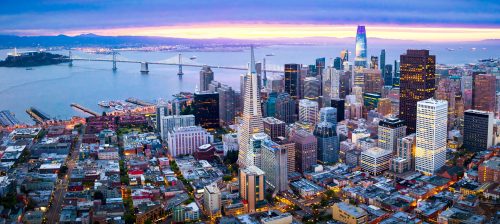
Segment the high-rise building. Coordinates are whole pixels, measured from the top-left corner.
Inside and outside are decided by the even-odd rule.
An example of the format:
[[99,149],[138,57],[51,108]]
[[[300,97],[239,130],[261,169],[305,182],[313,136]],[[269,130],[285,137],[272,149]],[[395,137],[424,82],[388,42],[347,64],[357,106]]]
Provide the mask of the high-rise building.
[[493,142],[493,117],[494,117],[492,112],[473,110],[468,110],[464,112],[464,133],[463,146],[466,150],[476,152],[480,151],[485,150],[492,146]]
[[392,153],[390,150],[386,150],[378,147],[374,147],[367,150],[361,152],[361,158],[360,158],[362,170],[370,173],[371,174],[376,176],[389,169],[390,161],[392,157]]
[[287,164],[288,173],[296,172],[295,151],[295,143],[283,137],[279,137],[275,139],[273,139],[274,142],[278,144],[281,149],[283,149],[287,150],[288,155]]
[[194,126],[195,124],[195,116],[193,115],[173,115],[169,116],[165,116],[161,117],[160,125],[161,135],[163,140],[166,141],[168,132],[173,131],[175,127],[176,128],[181,127],[185,127]]
[[304,81],[304,98],[306,99],[313,100],[317,100],[320,95],[320,84],[321,86],[319,79],[316,77],[306,77]]
[[305,99],[303,99],[299,101],[299,121],[306,123],[316,124],[318,120],[318,103],[314,101]]
[[340,57],[336,57],[335,59],[334,57],[333,67],[337,70],[343,70],[343,66],[342,59]]
[[343,99],[332,99],[331,102],[331,107],[335,108],[336,109],[337,117],[337,122],[343,121],[345,118],[345,100]]
[[162,117],[164,117],[169,115],[169,111],[167,105],[158,105],[156,108],[156,129],[161,131],[161,129]]
[[445,164],[446,157],[447,135],[447,110],[448,106],[446,101],[438,100],[431,98],[426,100],[420,101],[417,104],[416,136],[416,152],[415,169],[425,174],[433,174]]
[[386,64],[388,65],[385,65],[383,72],[380,73],[383,75],[384,83],[385,86],[392,86],[393,84],[394,77],[393,76],[392,69],[392,65],[390,64]]
[[200,82],[199,91],[201,92],[210,90],[209,89],[209,85],[214,79],[214,74],[210,67],[205,65],[206,66],[203,66],[199,74],[199,84]]
[[435,55],[429,55],[429,50],[407,50],[407,53],[400,56],[401,62],[400,68],[401,73],[400,82],[400,98],[399,117],[406,122],[408,133],[415,133],[417,113],[417,102],[433,97],[436,89],[435,84]]
[[[379,67],[381,70],[381,74],[384,75],[385,75],[385,71],[386,69],[385,64],[386,66],[385,61],[386,53],[385,49],[382,49],[380,55],[380,62]],[[392,79],[391,82],[392,84]],[[385,78],[384,79],[385,81]]]
[[204,200],[204,208],[208,215],[211,216],[216,216],[220,214],[221,212],[221,193],[217,185],[216,184],[212,184],[204,187],[204,194],[203,192]]
[[396,60],[394,62],[394,71],[393,76],[394,74],[393,81],[393,87],[399,87],[400,85],[400,62]]
[[365,26],[358,26],[357,28],[356,39],[355,66],[357,67],[366,68],[367,66],[367,42]]
[[371,56],[370,65],[370,69],[377,69],[379,68],[378,65],[379,67],[378,62],[378,57],[376,56]]
[[255,212],[257,207],[257,203],[264,200],[265,192],[265,182],[264,178],[265,172],[255,166],[247,166],[249,167],[239,169],[239,187],[240,197],[245,200],[247,204],[246,209],[246,213],[251,213]]
[[199,125],[207,129],[215,129],[220,126],[219,115],[219,95],[217,92],[213,93],[209,92],[195,92],[194,95],[194,100],[193,105],[195,120],[196,125]]
[[339,98],[341,99],[345,99],[346,96],[350,93],[351,87],[351,76],[348,70],[347,72],[343,72],[340,74],[339,87]]
[[484,111],[495,112],[495,108],[496,86],[496,76],[489,74],[474,74],[473,77],[472,101],[472,108],[476,110],[480,110]]
[[364,93],[363,96],[363,117],[366,118],[369,111],[374,110],[377,108],[381,95],[378,93]]
[[248,155],[247,162],[247,166],[253,165],[258,167],[261,168],[262,156],[262,143],[265,141],[270,139],[268,135],[262,132],[263,133],[256,133],[251,136],[248,146],[248,150],[247,155]]
[[320,83],[319,90],[320,96],[323,90],[323,79],[324,73],[326,66],[326,58],[322,57],[324,58],[318,58],[317,57],[315,66],[316,68],[316,77]]
[[227,125],[234,124],[234,122],[236,114],[236,105],[237,97],[235,92],[230,86],[226,85],[221,85],[221,87],[219,87],[217,91],[219,94],[219,113],[220,123],[223,125]]
[[333,107],[324,107],[320,109],[319,114],[319,122],[327,122],[332,123],[334,127],[332,128],[336,129],[337,123],[337,109]]
[[275,117],[276,115],[276,105],[278,93],[276,92],[272,92],[270,93],[269,93],[268,97],[263,103],[263,116],[266,117]]
[[287,148],[282,148],[276,143],[270,140],[265,140],[262,144],[262,169],[265,173],[266,187],[270,188],[276,193],[288,190],[288,166],[287,168],[288,160],[288,152]]
[[197,150],[199,146],[211,143],[213,142],[213,136],[201,127],[197,126],[190,126],[188,127],[180,127],[176,128],[172,131],[168,132],[167,137],[168,141],[168,149],[171,156],[175,157],[179,155],[192,154]]
[[292,132],[290,140],[295,143],[295,157],[296,167],[295,165],[297,171],[303,173],[306,171],[311,169],[312,165],[317,164],[317,140],[314,135],[304,130],[300,129]]
[[272,75],[268,77],[267,89],[271,92],[281,93],[285,91],[284,83],[284,79],[282,76],[278,75]]
[[383,85],[383,82],[380,70],[376,69],[364,69],[363,68],[362,73],[364,76],[363,90],[364,92],[377,93],[381,93]]
[[379,147],[384,149],[389,150],[395,154],[397,146],[397,140],[406,136],[406,127],[403,121],[395,117],[389,117],[379,122],[378,131],[378,141]]
[[277,96],[276,105],[276,112],[275,117],[278,119],[283,121],[288,124],[292,123],[296,121],[296,101],[287,93],[281,93]]
[[342,61],[342,63],[350,61],[349,60],[349,51],[347,49],[343,49],[340,53],[340,57]]
[[324,74],[324,80],[326,80],[329,82],[325,82],[323,86],[323,96],[327,96],[331,99],[335,99],[340,98],[340,92],[341,88],[340,83],[340,71],[335,69],[331,67],[327,67],[326,72],[326,74]]
[[285,79],[284,78],[285,84],[285,92],[287,92],[292,98],[293,99],[299,99],[300,97],[300,84],[301,86],[300,77],[300,72],[302,68],[303,67],[299,64],[285,64],[285,75],[284,73]]
[[391,170],[397,173],[402,173],[407,171],[414,170],[415,155],[416,141],[416,137],[415,133],[402,138],[397,139],[397,147],[395,157],[391,161]]
[[263,119],[264,132],[272,138],[270,139],[275,139],[279,137],[286,137],[286,123],[276,118],[272,117],[267,117]]
[[246,167],[253,159],[249,157],[251,155],[248,151],[250,139],[252,134],[263,132],[262,113],[261,108],[260,95],[260,91],[258,88],[257,77],[255,67],[255,60],[254,56],[253,47],[251,49],[251,57],[250,70],[246,76],[246,80],[244,98],[244,108],[242,116],[242,122],[238,130],[239,136],[238,140],[240,149],[239,147],[238,164],[242,167]]
[[339,156],[339,148],[340,150],[339,138],[336,132],[335,127],[331,122],[324,121],[317,124],[314,131],[314,136],[316,137],[318,146],[317,153],[317,159],[323,163],[330,164],[338,162]]

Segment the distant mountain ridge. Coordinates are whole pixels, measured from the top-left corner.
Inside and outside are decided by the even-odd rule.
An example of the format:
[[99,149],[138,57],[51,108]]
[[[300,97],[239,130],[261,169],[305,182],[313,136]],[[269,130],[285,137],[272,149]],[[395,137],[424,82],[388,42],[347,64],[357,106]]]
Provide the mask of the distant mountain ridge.
[[[163,37],[137,36],[102,36],[89,33],[75,36],[60,35],[54,36],[28,36],[0,35],[0,48],[45,47],[114,47],[118,48],[123,47],[136,47],[147,46],[170,45],[189,45],[193,46],[200,45],[238,45],[261,44],[337,44],[354,43],[354,37],[344,38],[324,37],[289,38],[269,39],[261,38],[263,39],[248,40],[224,38],[206,39],[194,39]],[[373,38],[369,38],[369,43],[386,44],[409,43],[431,43],[419,41],[405,40]],[[494,44],[500,44],[500,39],[487,39],[489,40],[475,41],[475,43]],[[474,43],[469,41],[463,43]]]

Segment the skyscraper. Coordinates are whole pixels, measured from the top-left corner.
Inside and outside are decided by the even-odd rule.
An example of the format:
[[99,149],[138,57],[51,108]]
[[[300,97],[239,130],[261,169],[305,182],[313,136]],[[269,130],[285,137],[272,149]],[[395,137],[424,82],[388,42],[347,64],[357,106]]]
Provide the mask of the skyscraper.
[[489,74],[473,74],[473,78],[472,101],[472,105],[473,109],[478,110],[493,112],[495,112],[496,82],[496,76]]
[[[385,62],[385,58],[386,54],[385,49],[383,49],[381,50],[380,59],[380,63],[379,67],[381,70],[381,74],[384,75],[386,70],[384,69],[386,69],[385,66],[386,65]],[[392,81],[391,82],[392,84]]]
[[400,82],[400,98],[399,117],[406,122],[408,134],[415,133],[417,113],[417,102],[428,99],[434,96],[434,93],[436,89],[435,84],[435,55],[429,55],[429,50],[407,50],[407,53],[400,56],[401,63],[400,68],[401,73]]
[[333,124],[334,126],[334,128],[336,128],[337,122],[337,109],[333,107],[324,107],[320,109],[319,114],[319,122],[328,122]]
[[395,59],[394,64],[393,82],[392,82],[394,87],[399,87],[400,85],[400,62],[396,60]]
[[252,135],[249,142],[248,147],[247,156],[248,154],[247,166],[251,166],[252,165],[261,168],[262,156],[262,143],[265,141],[270,139],[268,135],[262,132],[263,133],[256,133]]
[[331,107],[336,108],[337,118],[337,122],[343,121],[345,118],[345,100],[343,99],[332,99],[331,102]]
[[380,73],[383,75],[384,83],[385,86],[392,86],[393,84],[393,79],[394,79],[392,75],[392,66],[391,64],[387,64],[386,66],[385,64],[383,71]]
[[339,157],[339,147],[340,149],[339,139],[335,129],[336,127],[331,122],[324,121],[317,124],[314,131],[314,136],[316,137],[318,146],[317,153],[317,159],[322,162],[329,164],[337,162]]
[[265,172],[255,166],[250,166],[245,168],[241,168],[239,171],[239,189],[240,197],[248,203],[246,212],[251,213],[255,212],[257,203],[264,200],[265,184],[264,178]]
[[262,169],[265,173],[266,187],[270,188],[276,193],[288,190],[288,152],[287,148],[281,147],[276,143],[270,140],[265,140],[262,144]]
[[299,121],[302,122],[307,123],[316,124],[318,120],[318,103],[314,101],[305,99],[303,99],[299,101]]
[[220,126],[219,115],[219,95],[217,92],[213,93],[207,92],[198,92],[194,94],[194,100],[193,105],[196,125],[199,125],[207,129],[215,129]]
[[370,69],[377,69],[379,68],[378,65],[379,67],[378,62],[378,57],[376,56],[371,56],[370,61]]
[[396,155],[391,161],[391,170],[397,173],[402,173],[410,170],[414,170],[416,141],[416,137],[415,133],[409,135],[402,138],[397,139],[397,146]]
[[466,150],[476,152],[488,149],[492,145],[493,137],[493,114],[492,112],[473,110],[468,110],[464,112],[464,133],[463,146]]
[[249,143],[251,135],[255,133],[263,132],[262,113],[261,111],[260,92],[258,88],[258,81],[256,72],[255,67],[255,61],[253,49],[252,45],[251,52],[251,58],[250,69],[245,78],[244,108],[242,116],[242,122],[238,130],[238,139],[239,147],[238,163],[241,167],[245,167],[249,164],[251,164],[253,159],[249,157],[250,155],[248,151]]
[[302,129],[297,129],[299,130],[294,130],[291,134],[290,140],[295,143],[295,157],[296,167],[295,165],[297,171],[303,173],[306,171],[311,169],[311,166],[317,164],[317,140],[314,135],[309,132]]
[[203,192],[204,200],[204,208],[207,213],[211,216],[215,216],[221,213],[221,193],[219,189],[216,184],[212,184],[204,187],[204,194]]
[[357,27],[356,40],[356,48],[355,67],[364,68],[368,67],[367,66],[367,43],[365,26],[359,26]]
[[378,131],[378,143],[380,148],[388,150],[396,154],[397,140],[406,136],[406,127],[403,121],[395,117],[391,117],[383,120],[379,122]]
[[320,82],[318,78],[316,77],[306,77],[304,81],[304,98],[306,99],[313,100],[317,100],[320,95]]
[[287,93],[281,93],[277,96],[276,105],[276,110],[275,114],[277,119],[281,120],[288,124],[295,122],[296,118],[296,101],[292,99],[292,97]]
[[431,98],[426,100],[420,101],[417,104],[416,136],[416,152],[415,169],[427,175],[431,175],[445,164],[446,157],[447,135],[447,110],[448,106],[446,101],[438,100]]
[[214,74],[210,67],[205,65],[206,66],[203,66],[199,74],[200,74],[199,77],[200,84],[199,89],[201,92],[209,90],[209,85],[214,79]]
[[267,117],[263,119],[264,132],[272,138],[273,140],[279,137],[286,137],[286,126],[285,122],[273,117]]
[[333,67],[337,70],[343,70],[343,66],[342,59],[340,57],[336,57],[335,59],[334,57]]
[[217,91],[219,94],[219,114],[220,122],[223,126],[224,125],[234,124],[234,120],[236,115],[236,103],[237,99],[235,91],[229,86],[227,85],[221,85],[221,87],[219,87]]
[[285,92],[287,92],[292,98],[293,99],[298,99],[300,96],[300,77],[301,65],[299,64],[285,64],[285,75],[284,73],[285,79]]

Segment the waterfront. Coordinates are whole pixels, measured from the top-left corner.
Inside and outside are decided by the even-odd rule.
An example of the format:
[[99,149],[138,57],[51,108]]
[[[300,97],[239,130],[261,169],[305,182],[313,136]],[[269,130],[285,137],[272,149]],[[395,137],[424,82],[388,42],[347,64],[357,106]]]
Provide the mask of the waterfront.
[[[139,74],[140,66],[136,64],[118,63],[118,71],[112,72],[110,62],[91,62],[77,61],[72,68],[65,64],[37,67],[30,71],[23,68],[0,68],[0,110],[11,110],[21,122],[32,123],[31,118],[24,112],[28,108],[33,106],[58,119],[65,119],[75,115],[82,116],[89,116],[79,110],[71,107],[70,103],[77,103],[101,113],[104,109],[96,104],[102,100],[123,100],[132,97],[148,101],[153,101],[160,98],[170,99],[172,94],[182,91],[193,91],[198,83],[199,68],[184,67],[185,75],[181,78],[177,76],[177,66],[171,66],[149,65],[149,75]],[[387,64],[391,63],[408,48],[430,48],[432,54],[436,55],[438,63],[453,64],[472,63],[480,59],[500,56],[500,46],[488,45],[486,50],[482,50],[483,46],[463,45],[463,50],[456,46],[434,46],[427,44],[418,46],[398,45],[387,46]],[[273,52],[275,56],[267,58],[268,64],[282,65],[286,63],[295,63],[312,64],[317,57],[336,57],[342,48],[347,48],[354,51],[354,44],[342,46],[321,45],[309,46],[304,45],[260,47],[256,49],[256,58],[260,59]],[[249,52],[246,50],[238,52],[183,52],[186,57],[196,55],[199,62],[208,64],[243,67],[248,63]],[[120,52],[123,58],[147,61],[160,61],[175,56],[179,52]],[[215,79],[232,86],[238,91],[241,71],[214,69]],[[368,55],[375,55],[379,57],[380,47],[374,46],[368,50]],[[0,58],[4,58],[10,49],[0,50]],[[77,55],[86,56],[83,52],[72,52]],[[456,51],[448,51],[446,47],[454,47]],[[470,47],[476,47],[477,51],[471,51]],[[67,54],[65,51],[56,53]]]

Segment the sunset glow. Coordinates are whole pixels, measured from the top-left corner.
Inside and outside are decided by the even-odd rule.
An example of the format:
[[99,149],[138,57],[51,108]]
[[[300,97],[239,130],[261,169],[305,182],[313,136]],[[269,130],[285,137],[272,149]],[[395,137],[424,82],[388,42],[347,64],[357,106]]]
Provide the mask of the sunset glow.
[[[191,25],[161,26],[151,27],[116,28],[108,29],[76,30],[65,32],[68,35],[78,35],[82,33],[92,33],[100,35],[115,36],[123,36],[127,35],[136,36],[150,36],[167,37],[199,39],[220,38],[247,39],[299,38],[314,37],[334,37],[341,38],[352,37],[357,26],[316,25],[314,24],[195,24]],[[457,28],[435,27],[426,27],[378,26],[375,25],[367,27],[370,37],[392,39],[431,41],[471,41],[487,39],[496,39],[500,38],[500,29],[496,28]]]

